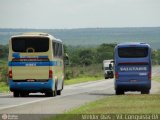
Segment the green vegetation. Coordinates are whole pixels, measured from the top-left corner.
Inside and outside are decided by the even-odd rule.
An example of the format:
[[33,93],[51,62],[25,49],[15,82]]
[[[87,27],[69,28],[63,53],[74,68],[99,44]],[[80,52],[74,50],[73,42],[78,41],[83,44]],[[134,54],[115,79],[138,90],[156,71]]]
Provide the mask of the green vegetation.
[[66,74],[65,85],[66,85],[79,83],[93,81],[100,80],[104,78],[103,76],[102,65],[100,64],[93,64],[95,65],[83,66],[70,66],[66,67],[65,71],[66,69],[65,76]]
[[67,52],[69,56],[70,61],[70,65],[65,67],[65,75],[66,81],[72,79],[82,78],[86,78],[91,77],[91,80],[94,77],[103,77],[102,64],[103,60],[106,59],[113,59],[113,54],[114,48],[116,44],[102,44],[96,47],[88,47],[76,46],[78,47],[70,46],[65,46],[65,52]]
[[102,64],[103,60],[106,59],[113,59],[114,47],[117,45],[115,44],[104,44],[106,43],[96,46],[89,47],[79,46],[65,46],[65,52],[67,52],[69,56],[71,66],[79,65],[82,66],[87,66],[95,64]]
[[160,95],[124,95],[120,96],[108,96],[102,99],[98,100],[94,102],[88,103],[80,107],[67,112],[63,115],[54,116],[47,119],[48,120],[56,119],[57,120],[73,120],[80,114],[160,114]]
[[4,60],[0,60],[0,93],[9,91],[8,83],[7,74],[7,64],[5,60],[3,59],[7,59],[5,58],[2,59]]
[[85,114],[83,113],[92,114],[112,114],[117,113],[124,114],[122,113],[129,114],[153,114],[160,113],[160,95],[123,95],[121,96],[113,96],[104,98],[100,100],[98,100],[94,102],[84,105],[77,109],[75,109],[69,112],[66,113],[70,114]]
[[3,82],[0,82],[0,93],[7,92],[9,91],[9,88],[7,84]]
[[0,43],[0,65],[3,61],[2,60],[6,61],[8,56],[8,45],[1,45]]
[[95,81],[105,79],[101,77],[80,77],[78,78],[74,78],[69,80],[65,80],[64,84],[65,82],[65,85],[69,85],[74,84],[86,82]]
[[4,83],[8,84],[7,75],[7,68],[8,70],[7,62],[3,60],[4,61],[0,61],[0,82],[4,82]]
[[7,63],[8,49],[8,45],[0,45],[0,93],[9,91],[8,83],[7,74],[7,66],[8,68]]
[[77,78],[88,77],[98,77],[103,76],[102,65],[103,64],[93,64],[95,65],[85,66],[69,66],[65,68],[65,74],[66,80],[69,80],[73,78]]
[[152,61],[153,65],[160,65],[160,49],[156,50],[153,50],[152,53]]
[[160,76],[156,76],[152,78],[154,79],[152,80],[158,81],[156,82],[160,82]]

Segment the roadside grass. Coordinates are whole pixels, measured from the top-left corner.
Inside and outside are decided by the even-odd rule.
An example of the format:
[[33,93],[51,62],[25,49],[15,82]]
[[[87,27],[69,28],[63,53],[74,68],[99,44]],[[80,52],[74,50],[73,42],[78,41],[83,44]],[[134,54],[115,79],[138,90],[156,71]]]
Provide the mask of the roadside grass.
[[68,85],[80,83],[92,81],[95,81],[105,79],[101,76],[93,77],[87,76],[85,77],[84,75],[83,77],[75,78],[69,80],[65,80],[64,83],[66,85]]
[[9,90],[9,86],[7,85],[5,84],[7,83],[1,82],[0,83],[0,93],[8,92]]
[[100,80],[104,79],[103,74],[102,65],[100,64],[93,64],[95,65],[85,66],[78,66],[66,67],[66,78],[64,82],[66,86],[67,85],[73,84],[86,82]]
[[135,95],[126,95],[112,96],[106,97],[102,99],[98,100],[94,102],[88,103],[65,113],[61,115],[54,116],[47,119],[45,120],[74,120],[77,115],[86,114],[160,114],[160,95],[156,94],[158,95],[137,95],[133,94]]
[[157,76],[153,77],[153,80],[159,82],[160,82],[160,76]]
[[0,93],[8,92],[9,91],[9,87],[6,83],[6,79],[7,81],[6,77],[7,65],[7,60],[2,58],[0,61]]
[[126,95],[114,96],[106,97],[100,100],[98,100],[82,106],[67,113],[70,114],[86,114],[84,113],[91,114],[127,114],[160,114],[160,95],[140,95],[142,94],[137,95],[133,94],[135,95]]
[[[78,108],[73,109],[62,114],[51,117],[45,120],[81,120],[82,118],[82,114],[160,114],[160,95],[156,94],[152,95],[133,94],[129,94],[131,95],[121,95],[117,96],[113,95],[114,96],[108,96],[99,100],[83,105]],[[156,76],[152,78],[154,79],[152,80],[160,82],[160,76]]]

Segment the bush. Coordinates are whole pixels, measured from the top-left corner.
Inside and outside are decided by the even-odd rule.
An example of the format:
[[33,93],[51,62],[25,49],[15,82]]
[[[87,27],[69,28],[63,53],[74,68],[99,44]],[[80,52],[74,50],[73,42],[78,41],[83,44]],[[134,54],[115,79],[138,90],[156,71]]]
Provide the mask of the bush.
[[0,82],[4,82],[4,83],[8,84],[8,76],[7,75],[8,71],[8,67],[5,65],[1,67],[0,70],[1,75]]
[[65,73],[65,79],[68,80],[72,78],[73,78],[73,74],[72,71],[67,70]]

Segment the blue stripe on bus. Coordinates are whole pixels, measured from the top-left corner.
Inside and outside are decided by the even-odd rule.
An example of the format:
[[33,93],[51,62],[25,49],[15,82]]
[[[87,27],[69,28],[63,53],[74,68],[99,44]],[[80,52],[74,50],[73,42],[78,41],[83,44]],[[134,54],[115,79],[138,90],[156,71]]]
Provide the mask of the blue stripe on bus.
[[58,61],[51,61],[47,62],[10,62],[9,61],[8,66],[58,66],[58,64],[59,66]]
[[17,90],[20,91],[24,91],[37,92],[44,91],[42,92],[49,91],[53,91],[54,85],[54,80],[50,79],[46,82],[14,82],[11,78],[9,81],[10,90],[13,91]]
[[14,58],[20,58],[20,53],[13,53],[12,56]]
[[38,58],[48,58],[48,56],[38,56]]

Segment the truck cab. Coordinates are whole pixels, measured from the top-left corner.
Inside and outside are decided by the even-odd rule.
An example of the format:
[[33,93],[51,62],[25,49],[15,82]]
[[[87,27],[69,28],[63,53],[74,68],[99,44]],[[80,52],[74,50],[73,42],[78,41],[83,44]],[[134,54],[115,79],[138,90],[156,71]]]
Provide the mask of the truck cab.
[[113,66],[113,60],[105,60],[103,61],[103,65],[104,77],[105,79],[112,78],[114,77]]

